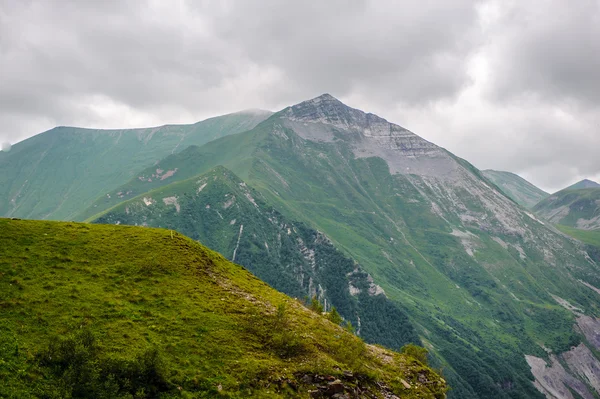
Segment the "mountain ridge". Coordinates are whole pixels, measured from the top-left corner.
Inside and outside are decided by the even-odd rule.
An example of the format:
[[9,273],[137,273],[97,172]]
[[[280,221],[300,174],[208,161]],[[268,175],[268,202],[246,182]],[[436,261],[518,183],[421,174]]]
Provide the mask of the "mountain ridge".
[[518,203],[526,208],[530,209],[532,208],[543,199],[549,196],[550,194],[532,184],[518,175],[511,172],[499,171],[489,169],[481,171],[483,175],[497,186],[507,195]]
[[179,151],[192,144],[203,144],[215,138],[250,129],[266,118],[267,114],[256,115],[235,113],[209,119],[190,125],[167,125],[153,128],[100,130],[59,127],[35,136],[13,146],[10,152],[0,152],[0,216],[46,219],[71,219],[75,217],[77,207],[90,204],[106,191],[128,181],[134,174],[168,155]]
[[594,181],[588,179],[584,179],[562,190],[573,190],[577,189],[594,188],[600,188],[600,184]]

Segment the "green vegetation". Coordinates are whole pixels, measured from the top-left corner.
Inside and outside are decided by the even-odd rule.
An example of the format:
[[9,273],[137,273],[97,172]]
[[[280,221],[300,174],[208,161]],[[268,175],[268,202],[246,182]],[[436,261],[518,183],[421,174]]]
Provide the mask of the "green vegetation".
[[600,230],[583,230],[561,225],[556,225],[555,227],[562,232],[568,235],[589,245],[594,246],[600,248]]
[[[357,264],[335,248],[324,235],[300,222],[290,220],[270,205],[261,193],[253,189],[224,167],[215,167],[206,173],[147,192],[107,210],[96,219],[95,223],[141,225],[172,229],[201,242],[243,266],[273,287],[293,297],[300,298],[309,297],[308,304],[319,314],[325,310],[325,301],[329,306],[334,306],[343,318],[357,325],[363,320],[360,336],[368,342],[381,344],[397,350],[407,343],[422,344],[404,310],[381,295],[368,294],[371,288],[370,277]],[[350,291],[350,284],[362,291],[358,295]]]
[[533,209],[536,213],[553,223],[563,225],[569,227],[587,230],[600,230],[600,188],[585,188],[581,189],[565,189],[554,194],[536,205]]
[[[505,198],[493,192],[480,196],[463,188],[448,187],[415,175],[393,175],[382,158],[356,158],[342,131],[335,142],[327,143],[303,140],[292,129],[283,129],[285,137],[271,133],[281,129],[277,114],[251,131],[216,140],[203,146],[190,148],[165,159],[155,166],[164,169],[178,168],[179,183],[152,182],[151,191],[144,192],[137,180],[117,190],[135,192],[138,196],[101,214],[97,220],[102,223],[145,224],[176,229],[232,257],[242,223],[244,229],[235,260],[272,285],[293,296],[304,297],[307,291],[293,291],[298,275],[311,276],[310,263],[296,269],[295,260],[303,258],[298,238],[307,246],[304,250],[314,250],[319,279],[333,284],[325,289],[327,299],[366,341],[397,349],[408,343],[425,344],[435,367],[443,367],[452,389],[449,394],[453,399],[543,397],[531,383],[532,377],[523,355],[547,356],[540,344],[559,352],[581,338],[573,335],[574,316],[557,303],[550,292],[595,315],[599,310],[596,293],[576,280],[580,279],[600,287],[599,274],[588,267],[564,269],[579,246],[554,234],[552,240],[559,240],[562,249],[558,251],[542,238],[553,232],[507,200],[502,199],[522,230],[535,240],[508,231],[486,203],[489,197]],[[239,176],[258,206],[243,202],[234,217],[232,207],[223,210],[226,193],[242,199],[245,193],[206,187],[190,201],[186,200],[199,185],[182,190],[183,185],[197,182],[220,164]],[[485,187],[480,172],[463,160],[456,161],[471,177],[465,186]],[[486,229],[462,222],[463,212],[486,222]],[[163,207],[163,198],[177,196],[181,208],[179,214],[173,205]],[[369,295],[378,291],[369,283],[369,275],[386,295]],[[292,238],[286,251],[280,251],[277,238],[281,232],[281,248],[286,248],[284,237]],[[143,206],[143,197],[156,199],[156,205]],[[348,294],[349,282],[357,291],[356,297]],[[551,252],[553,267],[548,266],[547,251]],[[458,201],[468,212],[456,209]],[[589,265],[581,255],[578,264]],[[272,224],[286,225],[281,231]],[[360,310],[360,321],[356,316],[354,310]],[[352,273],[357,264],[361,270]]]
[[[424,344],[431,366],[442,369],[452,388],[450,398],[543,398],[534,386],[524,354],[547,358],[546,347],[558,354],[583,340],[573,328],[576,319],[567,302],[589,316],[600,316],[598,295],[593,288],[600,287],[600,251],[566,238],[499,192],[496,186],[471,164],[427,143],[423,149],[429,156],[415,156],[409,151],[419,138],[391,140],[385,143],[395,149],[399,163],[422,162],[423,169],[400,169],[380,158],[360,156],[369,153],[368,138],[358,132],[371,122],[385,123],[328,98],[279,112],[249,131],[216,139],[201,146],[190,146],[133,175],[130,181],[113,185],[77,218],[104,223],[163,227],[198,240],[254,273],[274,288],[298,298],[315,296],[325,311],[334,305],[346,328],[369,342],[399,350],[406,344]],[[254,329],[247,344],[262,348],[269,344],[268,359],[309,356],[311,345],[305,345],[302,334],[285,336],[280,326],[295,325],[296,309],[316,320],[326,319],[293,301],[280,310],[280,303],[272,299],[268,317],[253,311],[236,325],[243,331]],[[348,348],[346,367],[362,370],[352,359],[362,357],[365,345],[359,341],[343,342],[340,338],[326,347],[337,353]],[[305,117],[306,123],[287,118],[289,112]],[[149,348],[142,347],[128,358],[133,360]],[[200,381],[217,377],[202,370]],[[588,209],[581,207],[569,212],[580,221],[579,211]],[[170,361],[163,348],[158,349],[168,365]],[[333,101],[331,108],[312,108]],[[238,387],[229,380],[221,387]],[[334,333],[345,329],[331,324]],[[371,133],[382,132],[380,124]],[[203,306],[186,302],[186,307]],[[310,122],[318,114],[320,121]]]
[[[347,387],[360,386],[377,396],[392,392],[403,398],[442,398],[446,386],[430,369],[406,356],[364,344],[361,340],[306,308],[301,303],[275,291],[243,269],[197,243],[173,231],[147,228],[0,219],[0,310],[0,398],[30,398],[96,397],[100,398],[193,397],[257,398],[261,397],[309,397],[308,390],[317,388],[303,376],[328,375],[341,379]],[[407,390],[400,380],[406,381],[413,387]]]
[[532,208],[538,203],[550,195],[516,174],[509,172],[490,170],[484,170],[480,172],[499,188],[505,194],[510,198],[522,206],[528,208]]
[[[99,197],[107,198],[111,189],[137,177],[137,173],[168,155],[182,150],[191,145],[201,145],[217,138],[251,129],[271,114],[265,111],[264,113],[236,113],[208,119],[191,125],[170,125],[141,129],[99,130],[68,127],[58,127],[14,145],[10,153],[0,152],[0,215],[11,217],[72,220]],[[169,175],[169,169],[160,171],[153,170],[156,181]]]

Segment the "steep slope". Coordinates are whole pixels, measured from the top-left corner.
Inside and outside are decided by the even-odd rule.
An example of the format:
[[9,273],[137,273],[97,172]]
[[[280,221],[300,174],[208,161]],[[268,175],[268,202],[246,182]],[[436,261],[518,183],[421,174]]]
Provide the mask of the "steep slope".
[[536,205],[533,209],[537,214],[551,222],[567,226],[585,230],[595,230],[600,229],[600,188],[587,188],[583,189],[565,189],[553,194]]
[[[250,129],[271,115],[266,111],[248,111],[209,119],[192,125],[170,125],[144,129],[98,130],[63,127],[58,127],[14,145],[10,152],[0,152],[0,214],[5,216],[44,219],[71,219],[107,191],[126,182],[139,171],[149,166],[169,154],[175,153],[193,144],[202,144],[219,137]],[[170,172],[164,171],[155,178],[163,178]]]
[[502,190],[502,192],[519,204],[530,209],[543,199],[549,196],[549,194],[514,173],[501,171],[489,170],[483,170],[482,174],[488,179]]
[[[383,290],[372,282],[372,277],[363,271],[359,265],[336,250],[324,234],[309,228],[302,223],[291,221],[283,216],[265,201],[262,195],[248,186],[232,173],[223,167],[217,167],[209,172],[144,194],[115,207],[94,221],[100,223],[140,225],[173,229],[201,242],[222,253],[229,259],[242,265],[271,286],[293,297],[302,298],[316,296],[326,309],[335,306],[341,315],[357,327],[357,331],[365,340],[397,349],[408,343],[421,343],[406,315],[397,305],[387,299]],[[392,324],[395,329],[387,329]]]
[[[422,340],[444,368],[453,386],[450,396],[457,398],[508,398],[541,397],[545,378],[539,365],[556,360],[568,365],[557,384],[577,385],[576,392],[586,398],[600,390],[595,373],[582,375],[580,364],[584,363],[590,348],[597,348],[598,342],[582,333],[593,330],[600,309],[596,288],[600,286],[598,259],[589,256],[583,245],[564,236],[516,204],[493,186],[472,165],[403,128],[374,115],[350,108],[327,94],[278,112],[251,131],[219,139],[200,147],[192,147],[161,161],[118,190],[125,195],[138,195],[148,190],[206,172],[218,164],[226,166],[261,194],[263,198],[289,220],[299,221],[327,236],[336,247],[362,267],[384,291],[389,299],[405,309]],[[147,181],[157,168],[177,171],[162,181]],[[96,211],[106,205],[96,203]],[[535,376],[537,388],[531,383]]]
[[588,179],[585,179],[572,185],[564,189],[567,190],[581,189],[590,188],[600,188],[600,184],[597,183]]
[[353,335],[270,288],[246,271],[199,244],[172,231],[130,227],[0,219],[0,247],[4,250],[0,262],[0,380],[0,396],[10,398],[46,397],[86,397],[129,398],[162,397],[288,398],[330,397],[344,391],[369,397],[444,398],[445,383],[428,368],[409,356],[396,354],[378,347],[366,346]]

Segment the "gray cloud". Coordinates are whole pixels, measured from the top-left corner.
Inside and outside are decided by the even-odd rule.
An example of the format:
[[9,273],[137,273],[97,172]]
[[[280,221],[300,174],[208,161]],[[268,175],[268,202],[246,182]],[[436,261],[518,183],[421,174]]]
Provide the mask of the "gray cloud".
[[351,104],[403,125],[482,167],[512,170],[551,190],[581,177],[600,178],[600,165],[594,150],[600,147],[599,127],[600,104],[600,18],[598,1],[551,0],[542,8],[536,1],[462,0],[412,2],[355,0],[284,2],[273,0],[223,1],[45,1],[4,0],[0,7],[0,142],[15,142],[59,124],[101,127],[128,127],[192,121],[245,108],[278,109],[328,91]]

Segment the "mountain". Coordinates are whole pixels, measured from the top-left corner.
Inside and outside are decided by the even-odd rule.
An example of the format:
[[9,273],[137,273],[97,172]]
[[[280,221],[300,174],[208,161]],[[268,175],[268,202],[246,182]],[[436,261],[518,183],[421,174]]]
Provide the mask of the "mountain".
[[[207,173],[154,190],[118,205],[99,218],[94,222],[108,224],[122,224],[161,227],[175,230],[203,243],[223,254],[229,259],[243,265],[255,275],[275,288],[291,296],[299,298],[318,298],[327,310],[334,306],[343,317],[357,327],[357,332],[367,341],[398,349],[409,343],[422,344],[404,311],[386,297],[385,293],[357,263],[345,256],[333,246],[326,236],[300,222],[289,220],[267,203],[260,193],[248,186],[230,171],[222,167],[217,167]],[[394,329],[387,329],[391,325],[395,325]]]
[[502,190],[502,192],[522,206],[530,209],[543,199],[550,195],[516,174],[510,172],[490,170],[483,170],[482,174],[488,179]]
[[[14,145],[10,152],[0,152],[0,215],[36,219],[73,219],[76,213],[86,208],[99,196],[112,188],[128,181],[138,172],[170,154],[175,153],[193,144],[203,144],[216,138],[251,129],[269,116],[271,112],[252,110],[213,118],[191,125],[167,125],[159,127],[140,129],[99,130],[68,127],[58,127]],[[165,178],[166,171],[155,178]]]
[[3,312],[0,327],[0,397],[40,397],[173,398],[177,397],[280,398],[331,397],[335,394],[352,393],[366,397],[444,398],[445,384],[439,376],[408,353],[419,354],[418,347],[402,355],[378,347],[366,345],[353,335],[306,308],[298,302],[275,291],[243,269],[197,243],[173,231],[132,227],[90,225],[73,223],[0,219],[0,242],[3,252],[0,262],[0,306]]
[[559,224],[585,230],[595,230],[600,229],[600,188],[593,188],[577,189],[567,188],[552,195],[538,203],[533,209],[537,214],[553,223]]
[[600,184],[597,183],[593,181],[586,179],[583,180],[572,185],[564,189],[567,190],[583,189],[588,188],[600,188]]
[[[578,241],[570,239],[511,200],[472,165],[406,129],[377,116],[348,107],[328,94],[279,111],[251,130],[183,150],[136,174],[131,181],[110,191],[79,217],[124,223],[125,217],[119,201],[132,200],[140,208],[145,192],[174,215],[178,212],[171,197],[183,198],[170,184],[194,178],[222,165],[236,175],[264,205],[257,206],[275,210],[288,224],[301,224],[323,236],[339,252],[356,263],[395,306],[404,312],[438,367],[442,367],[452,388],[450,398],[573,398],[573,392],[586,399],[600,393],[600,363],[594,355],[600,346],[594,331],[599,328],[600,258]],[[137,217],[181,229],[182,218],[157,217],[155,212],[135,210]],[[195,204],[194,224],[208,225],[221,218],[215,213],[200,213]],[[212,235],[229,240],[236,232],[219,221]],[[163,180],[154,179],[157,169],[173,172]],[[216,203],[221,209],[226,201],[224,194]],[[260,234],[256,233],[256,247],[262,246]],[[386,325],[382,331],[393,331],[396,325]],[[332,302],[326,290],[321,299]],[[187,231],[204,229],[190,226]],[[232,257],[232,250],[222,251]]]

